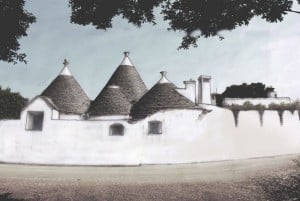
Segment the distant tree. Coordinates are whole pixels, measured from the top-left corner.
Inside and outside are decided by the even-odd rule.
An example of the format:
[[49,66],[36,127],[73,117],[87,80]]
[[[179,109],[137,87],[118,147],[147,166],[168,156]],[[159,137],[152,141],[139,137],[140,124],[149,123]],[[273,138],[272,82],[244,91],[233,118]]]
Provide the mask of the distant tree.
[[12,91],[8,88],[6,89],[2,89],[0,85],[0,119],[17,119],[20,117],[20,113],[22,109],[26,104],[28,100],[20,95],[19,93],[11,92]]
[[243,85],[233,85],[229,87],[227,87],[225,91],[222,93],[222,97],[225,98],[266,98],[269,91],[274,91],[274,88],[270,87],[266,87],[264,84],[260,83],[252,83],[249,85],[245,83],[241,84]]
[[[197,47],[197,42],[200,37],[209,37],[216,36],[221,39],[225,39],[218,33],[223,30],[232,30],[240,26],[248,25],[250,20],[256,16],[261,18],[271,23],[282,21],[285,15],[289,12],[300,13],[292,10],[293,0],[113,0],[113,4],[111,0],[69,0],[69,5],[72,9],[71,22],[82,25],[92,25],[99,29],[105,30],[112,27],[112,19],[116,16],[120,16],[139,28],[144,23],[149,23],[156,24],[155,19],[154,8],[160,7],[164,20],[169,22],[169,26],[168,30],[181,31],[185,33],[179,48],[187,49],[191,46]],[[300,4],[300,0],[296,1]]]
[[0,0],[0,60],[11,63],[15,64],[18,62],[22,62],[26,63],[25,56],[26,58],[26,54],[18,52],[20,48],[19,39],[24,36],[27,36],[27,30],[30,24],[35,22],[35,17],[31,13],[27,12],[24,8],[25,0]]

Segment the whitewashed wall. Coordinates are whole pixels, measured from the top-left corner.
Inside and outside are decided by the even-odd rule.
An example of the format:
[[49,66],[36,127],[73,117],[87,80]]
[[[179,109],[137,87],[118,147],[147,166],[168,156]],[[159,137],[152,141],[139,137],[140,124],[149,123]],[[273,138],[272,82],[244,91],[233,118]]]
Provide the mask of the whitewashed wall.
[[75,114],[67,114],[59,113],[59,119],[66,120],[83,120],[84,118],[84,116]]
[[[284,112],[284,125],[280,125],[279,118],[276,111],[266,111],[264,115],[264,126],[260,126],[258,113],[254,111],[241,112],[239,116],[239,126],[235,128],[232,111],[210,106],[213,111],[207,114],[202,119],[197,119],[201,111],[193,110],[176,110],[162,111],[152,115],[141,121],[129,124],[125,121],[109,120],[86,121],[74,120],[57,120],[45,119],[43,131],[25,131],[25,122],[17,120],[0,121],[0,162],[51,164],[96,165],[128,165],[170,163],[184,163],[236,159],[287,154],[300,153],[300,123],[297,112],[293,115],[289,112]],[[148,124],[149,120],[159,120],[163,122],[163,135],[148,135]],[[109,136],[109,126],[117,121],[125,126],[125,136]]]

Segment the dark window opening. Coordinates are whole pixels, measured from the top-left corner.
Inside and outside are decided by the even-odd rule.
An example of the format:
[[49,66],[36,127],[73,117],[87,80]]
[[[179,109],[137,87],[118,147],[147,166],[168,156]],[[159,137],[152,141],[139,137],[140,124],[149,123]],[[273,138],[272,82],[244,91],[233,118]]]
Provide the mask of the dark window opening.
[[110,135],[115,136],[123,136],[124,134],[124,126],[121,124],[114,124],[110,126]]
[[45,112],[29,111],[27,113],[26,130],[41,131],[43,127],[44,113]]
[[162,134],[162,122],[158,121],[150,121],[149,124],[149,128],[148,133],[151,134]]

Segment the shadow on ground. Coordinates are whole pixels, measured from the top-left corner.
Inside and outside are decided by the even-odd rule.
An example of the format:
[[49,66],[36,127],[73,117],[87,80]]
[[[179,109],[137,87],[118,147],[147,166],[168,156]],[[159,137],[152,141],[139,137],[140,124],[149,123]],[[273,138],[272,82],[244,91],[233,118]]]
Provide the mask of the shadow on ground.
[[0,201],[27,201],[23,199],[18,199],[12,198],[12,193],[3,193],[5,194],[0,194]]
[[284,176],[280,177],[279,176],[268,178],[269,179],[262,178],[257,181],[257,184],[262,187],[262,188],[265,193],[266,198],[268,198],[268,200],[277,201],[281,201],[290,200],[288,201],[300,200],[300,160],[293,160],[293,162],[295,162],[297,168],[296,171]]

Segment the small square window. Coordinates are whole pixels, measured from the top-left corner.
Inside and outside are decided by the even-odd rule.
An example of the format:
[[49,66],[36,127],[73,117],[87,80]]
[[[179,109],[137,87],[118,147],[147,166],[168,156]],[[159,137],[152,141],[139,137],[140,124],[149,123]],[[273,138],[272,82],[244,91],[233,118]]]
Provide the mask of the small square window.
[[149,134],[162,134],[162,122],[158,121],[150,121],[148,125],[149,126],[148,131]]
[[115,136],[123,136],[124,134],[124,126],[121,124],[114,124],[110,126],[110,135]]
[[28,111],[27,114],[26,126],[26,130],[39,131],[41,131],[43,127],[44,113],[45,112],[35,111]]

